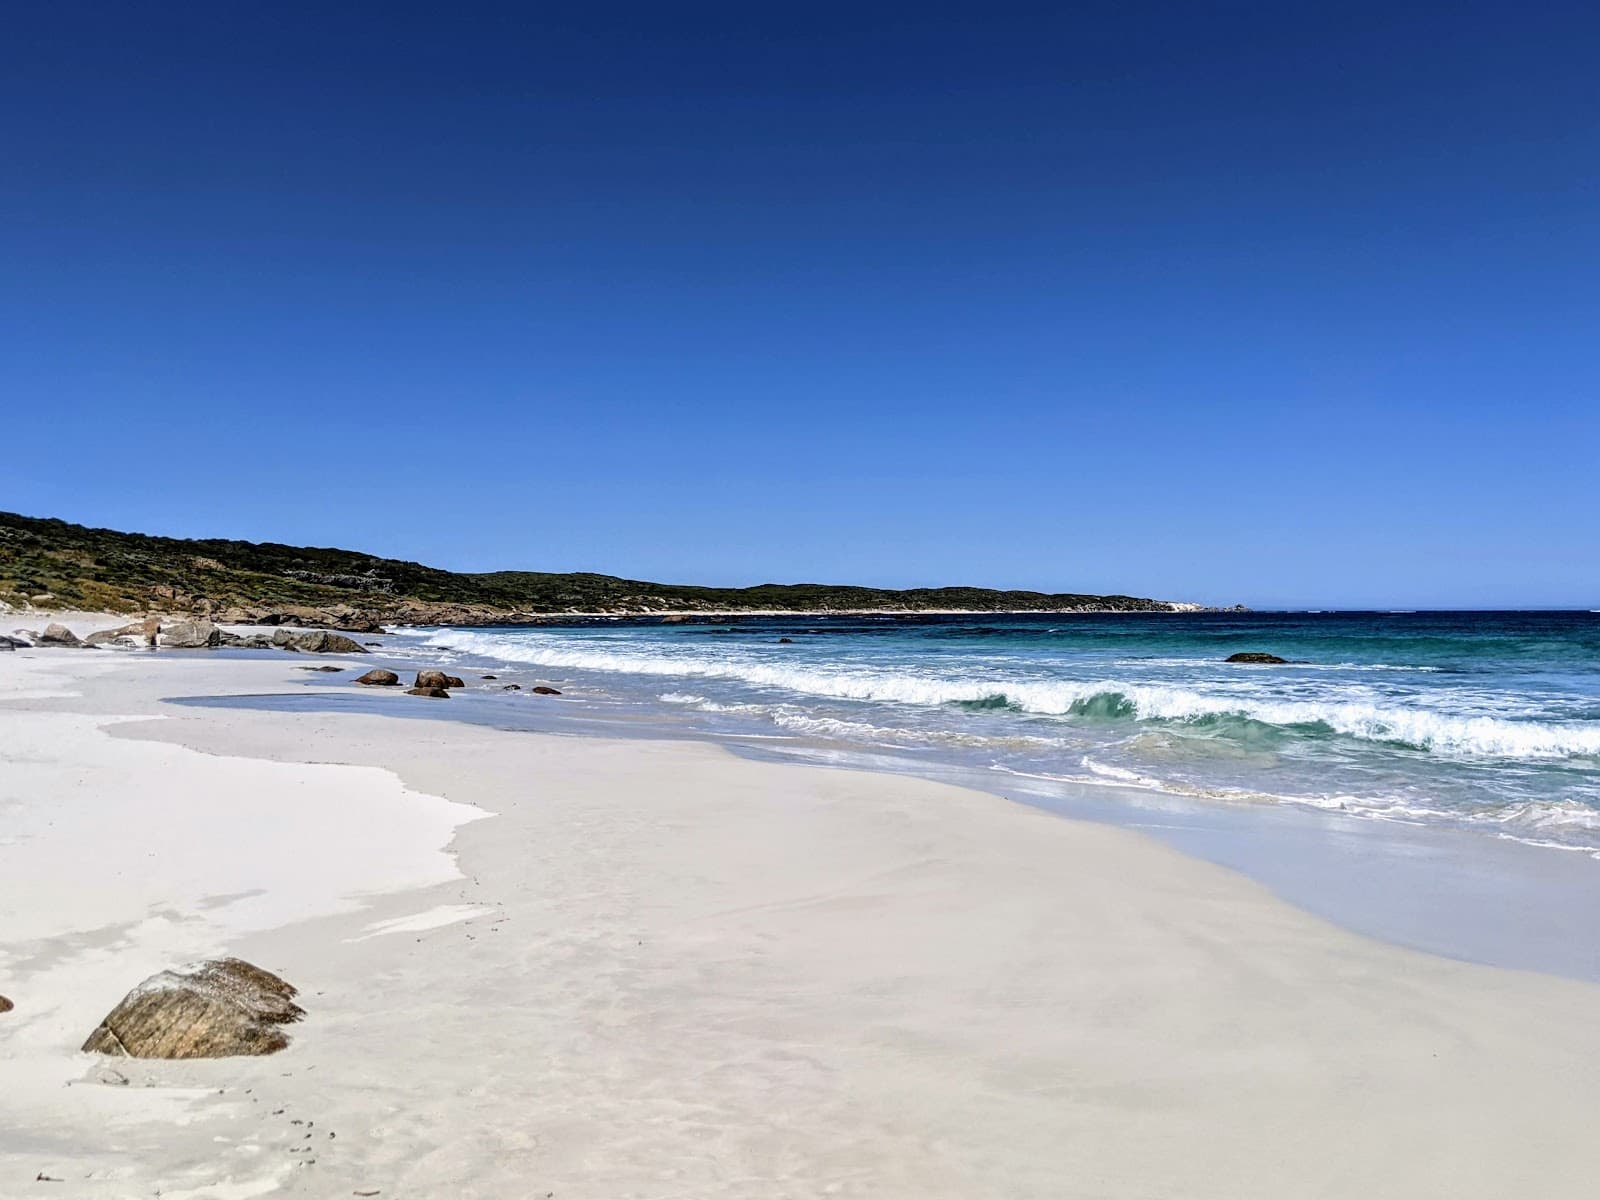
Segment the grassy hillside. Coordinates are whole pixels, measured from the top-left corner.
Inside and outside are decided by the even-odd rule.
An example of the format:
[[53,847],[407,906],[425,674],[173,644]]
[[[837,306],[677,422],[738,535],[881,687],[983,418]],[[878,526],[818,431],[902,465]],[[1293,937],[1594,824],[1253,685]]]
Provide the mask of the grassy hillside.
[[990,611],[1037,609],[1165,610],[1166,603],[1133,597],[1006,591],[967,587],[895,590],[815,584],[765,585],[736,589],[650,583],[594,574],[515,571],[459,573],[352,551],[217,539],[176,539],[90,528],[56,520],[0,513],[0,601],[121,611],[237,610],[254,614],[287,607],[356,610],[387,620],[485,620],[577,612],[665,612],[705,609],[820,611],[881,608],[908,610],[971,609]]

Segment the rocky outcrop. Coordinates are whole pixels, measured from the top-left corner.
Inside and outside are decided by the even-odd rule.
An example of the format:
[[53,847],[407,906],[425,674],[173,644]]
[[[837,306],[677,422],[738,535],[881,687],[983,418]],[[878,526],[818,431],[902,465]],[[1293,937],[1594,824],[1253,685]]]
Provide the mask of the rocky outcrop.
[[291,648],[301,652],[336,654],[360,654],[365,652],[365,648],[358,642],[341,634],[325,631],[312,631],[300,635]]
[[533,694],[557,696],[562,695],[559,690],[546,686],[540,685],[529,689]]
[[323,607],[295,605],[251,606],[231,605],[215,615],[223,623],[334,629],[360,633],[383,633],[382,621],[372,612],[346,605]]
[[442,687],[428,686],[416,686],[406,690],[406,694],[434,698],[450,698],[449,692]]
[[296,631],[280,628],[274,631],[270,638],[270,644],[279,648],[302,653],[358,654],[366,652],[361,644],[343,635],[322,630]]
[[84,639],[85,646],[117,646],[125,648],[139,648],[145,646],[154,646],[160,623],[158,617],[92,633]]
[[144,1058],[202,1058],[271,1054],[286,1047],[289,1039],[280,1027],[302,1018],[303,1010],[292,1001],[297,989],[275,975],[237,958],[224,958],[159,973],[137,986],[111,1011],[83,1044],[84,1051]]
[[1288,660],[1269,653],[1255,652],[1241,652],[1230,655],[1225,661],[1228,663],[1269,665],[1286,664]]
[[50,623],[38,638],[39,645],[78,647],[84,644],[69,628],[59,623]]
[[137,634],[141,626],[136,624],[96,631],[91,633],[84,638],[84,644],[88,646],[108,645]]
[[183,649],[204,648],[219,646],[223,641],[222,631],[212,622],[204,620],[179,621],[163,629],[159,637],[159,645],[165,648]]
[[397,686],[400,681],[398,675],[391,671],[383,669],[372,669],[353,681],[357,684],[372,686]]

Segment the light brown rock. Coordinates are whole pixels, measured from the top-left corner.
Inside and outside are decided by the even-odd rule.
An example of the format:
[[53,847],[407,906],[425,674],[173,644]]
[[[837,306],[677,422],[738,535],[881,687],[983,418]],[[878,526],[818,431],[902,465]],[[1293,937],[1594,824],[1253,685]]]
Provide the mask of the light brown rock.
[[50,623],[45,629],[38,639],[40,645],[48,645],[76,647],[84,644],[68,627],[59,623]]
[[400,683],[397,673],[383,669],[373,669],[354,680],[356,684],[372,686],[394,686]]
[[167,648],[205,648],[220,645],[222,640],[221,631],[212,622],[203,620],[179,621],[161,632],[160,637],[160,645]]
[[289,1039],[280,1027],[302,1018],[303,1010],[292,1001],[297,989],[275,975],[237,958],[224,958],[159,973],[134,988],[103,1020],[81,1048],[86,1051],[145,1058],[202,1058],[271,1054],[285,1047]]

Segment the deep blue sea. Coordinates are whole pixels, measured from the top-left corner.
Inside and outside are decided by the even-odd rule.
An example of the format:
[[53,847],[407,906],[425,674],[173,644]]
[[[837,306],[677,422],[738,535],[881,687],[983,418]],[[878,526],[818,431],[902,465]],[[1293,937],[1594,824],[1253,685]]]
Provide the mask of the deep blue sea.
[[[568,627],[413,630],[393,643],[419,658],[528,672],[605,708],[664,713],[714,734],[825,745],[840,758],[881,756],[1041,781],[1162,792],[1209,804],[1302,806],[1384,821],[1443,826],[1600,855],[1600,614],[1584,612],[1301,613],[748,618],[724,623],[649,624],[613,622]],[[1279,667],[1224,663],[1239,650],[1268,652],[1292,661]]]

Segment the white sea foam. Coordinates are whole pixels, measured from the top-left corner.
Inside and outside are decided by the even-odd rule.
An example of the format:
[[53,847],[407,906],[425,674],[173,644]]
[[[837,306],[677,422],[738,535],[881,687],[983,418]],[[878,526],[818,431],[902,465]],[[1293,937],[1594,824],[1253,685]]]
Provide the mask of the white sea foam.
[[1546,722],[1431,710],[1400,702],[1365,699],[1280,699],[1257,684],[1246,690],[1199,691],[1193,687],[1114,680],[958,679],[923,670],[863,670],[740,657],[679,648],[607,648],[524,633],[512,635],[441,629],[434,641],[467,653],[497,656],[509,662],[656,677],[719,679],[825,698],[930,706],[957,703],[1000,702],[1027,713],[1058,716],[1081,715],[1093,701],[1143,720],[1187,722],[1233,715],[1276,727],[1318,727],[1353,738],[1402,744],[1445,755],[1521,759],[1600,757],[1600,721]]
[[1503,806],[1438,806],[1399,796],[1336,794],[1280,794],[1244,788],[1197,785],[1174,780],[1154,778],[1085,757],[1080,760],[1088,775],[1019,770],[996,762],[990,769],[1023,778],[1118,787],[1231,804],[1267,804],[1301,806],[1358,818],[1417,825],[1447,824],[1493,831],[1499,837],[1528,845],[1586,852],[1600,859],[1600,810],[1575,800],[1530,801]]

